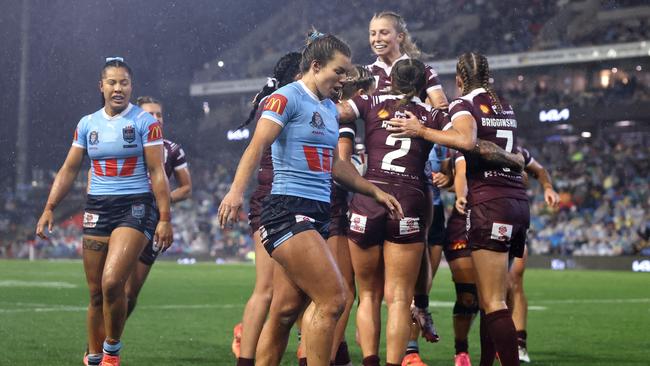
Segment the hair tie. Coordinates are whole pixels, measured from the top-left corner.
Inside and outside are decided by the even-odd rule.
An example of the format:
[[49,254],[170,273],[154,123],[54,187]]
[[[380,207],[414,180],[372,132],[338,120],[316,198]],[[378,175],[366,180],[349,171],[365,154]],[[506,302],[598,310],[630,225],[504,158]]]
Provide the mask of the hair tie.
[[320,38],[325,36],[326,35],[322,33],[315,30],[314,30],[309,34],[309,38],[312,42]]
[[267,87],[270,87],[276,89],[277,87],[278,81],[276,78],[268,77],[267,78],[267,84],[266,82]]

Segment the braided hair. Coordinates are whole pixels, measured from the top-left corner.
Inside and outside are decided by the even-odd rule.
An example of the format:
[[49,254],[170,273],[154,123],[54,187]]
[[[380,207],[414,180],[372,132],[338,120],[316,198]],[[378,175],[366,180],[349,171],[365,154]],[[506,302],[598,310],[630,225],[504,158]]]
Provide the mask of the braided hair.
[[282,87],[294,81],[296,77],[300,72],[299,68],[301,59],[301,54],[297,52],[290,52],[281,57],[275,65],[272,78],[268,78],[267,83],[255,96],[252,101],[253,107],[246,121],[241,124],[237,129],[240,129],[251,123],[255,116],[259,107],[261,101],[267,96],[271,94],[281,87]]
[[456,67],[458,76],[459,76],[463,83],[462,95],[468,94],[472,90],[478,88],[484,88],[487,92],[495,108],[497,113],[502,113],[503,108],[498,97],[490,83],[490,72],[487,57],[478,53],[473,52],[469,53],[465,53],[460,56]]
[[409,103],[412,98],[419,95],[426,85],[426,71],[424,63],[415,59],[404,59],[397,62],[393,67],[390,75],[391,81],[391,92],[394,94],[403,94],[404,98],[400,101],[399,106],[403,106]]

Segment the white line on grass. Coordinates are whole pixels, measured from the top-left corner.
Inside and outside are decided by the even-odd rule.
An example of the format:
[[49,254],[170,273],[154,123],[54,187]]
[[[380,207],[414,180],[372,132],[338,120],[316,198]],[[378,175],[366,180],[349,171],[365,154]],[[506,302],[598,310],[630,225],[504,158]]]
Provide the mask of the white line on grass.
[[66,282],[46,281],[35,281],[13,280],[0,280],[0,287],[29,287],[52,288],[75,288],[79,286],[71,283]]

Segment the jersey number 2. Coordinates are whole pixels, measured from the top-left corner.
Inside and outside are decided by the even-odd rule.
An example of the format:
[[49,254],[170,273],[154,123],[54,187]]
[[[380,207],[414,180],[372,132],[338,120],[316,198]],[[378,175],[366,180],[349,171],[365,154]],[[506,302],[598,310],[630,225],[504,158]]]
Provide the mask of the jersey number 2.
[[383,157],[382,162],[381,169],[383,170],[392,171],[400,173],[404,173],[406,170],[406,168],[392,163],[393,160],[400,158],[407,155],[410,149],[411,145],[411,138],[396,138],[391,135],[389,135],[386,140],[386,144],[390,146],[395,146],[400,141],[400,147],[398,150],[392,151],[388,153]]

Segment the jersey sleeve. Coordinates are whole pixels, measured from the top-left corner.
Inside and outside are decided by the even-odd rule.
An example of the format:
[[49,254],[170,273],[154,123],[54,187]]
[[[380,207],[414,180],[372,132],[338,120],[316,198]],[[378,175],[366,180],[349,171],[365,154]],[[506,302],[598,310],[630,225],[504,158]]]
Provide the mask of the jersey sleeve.
[[451,122],[448,113],[442,110],[438,109],[432,109],[430,113],[431,116],[429,121],[426,122],[426,127],[438,130],[446,130],[451,128]]
[[351,106],[354,111],[357,118],[361,118],[365,120],[365,116],[367,116],[371,108],[372,101],[372,97],[365,95],[360,95],[348,100],[347,103]]
[[297,101],[295,95],[285,88],[281,92],[280,90],[269,96],[264,105],[261,117],[272,121],[283,127],[289,122],[294,112]]
[[339,138],[347,138],[353,141],[354,142],[355,141],[356,133],[356,126],[355,122],[347,122],[345,123],[341,123],[339,126]]
[[437,72],[432,68],[430,67],[426,67],[426,69],[425,74],[427,79],[426,86],[426,93],[428,94],[436,90],[442,90],[442,86]]
[[78,123],[75,129],[73,137],[72,145],[83,149],[87,149],[87,122],[90,116],[86,116],[81,119]]
[[472,116],[472,107],[471,103],[463,99],[455,99],[449,106],[449,115],[451,123],[457,118],[466,115]]
[[172,166],[174,170],[180,170],[186,168],[187,168],[188,165],[186,159],[186,155],[183,149],[180,145],[176,144],[175,143],[172,149]]
[[138,124],[140,127],[139,132],[142,140],[143,146],[151,146],[163,144],[163,131],[161,123],[148,113],[144,112],[138,116]]
[[519,152],[523,155],[524,159],[524,165],[527,167],[534,162],[534,159],[531,154],[527,149],[520,146],[517,146],[517,152]]

